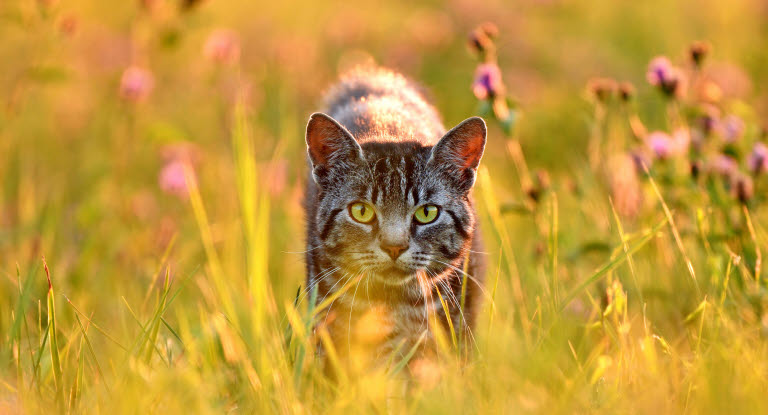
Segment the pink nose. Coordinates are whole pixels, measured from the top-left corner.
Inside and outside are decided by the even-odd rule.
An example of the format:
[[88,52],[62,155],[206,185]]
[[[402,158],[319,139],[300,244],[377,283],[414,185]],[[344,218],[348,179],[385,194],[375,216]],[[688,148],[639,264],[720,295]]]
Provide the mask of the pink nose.
[[396,260],[404,251],[408,249],[408,245],[391,245],[381,244],[381,249],[388,253],[392,260]]

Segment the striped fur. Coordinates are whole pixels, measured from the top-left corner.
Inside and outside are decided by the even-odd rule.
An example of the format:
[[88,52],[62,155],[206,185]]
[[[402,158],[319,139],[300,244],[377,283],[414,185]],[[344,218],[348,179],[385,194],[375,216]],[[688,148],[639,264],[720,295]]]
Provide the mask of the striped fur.
[[[475,172],[485,145],[485,124],[478,118],[469,119],[447,133],[437,113],[413,84],[397,73],[382,68],[362,68],[348,73],[325,96],[327,114],[313,114],[307,126],[308,157],[311,174],[306,191],[305,205],[307,221],[307,288],[317,288],[319,300],[325,298],[359,277],[360,283],[349,287],[325,312],[325,321],[338,348],[347,353],[357,343],[383,354],[398,345],[403,352],[424,335],[428,340],[433,337],[427,319],[436,317],[447,330],[448,324],[439,301],[441,296],[447,304],[453,327],[469,333],[478,306],[483,268],[479,252],[480,241],[471,195]],[[348,206],[362,200],[375,208],[376,219],[366,225],[350,217]],[[439,215],[434,222],[424,225],[413,220],[414,211],[424,203],[439,206]],[[395,261],[381,248],[386,241],[403,241],[408,247]],[[459,307],[464,268],[469,275],[464,310]],[[365,323],[361,331],[356,328],[359,322]]]

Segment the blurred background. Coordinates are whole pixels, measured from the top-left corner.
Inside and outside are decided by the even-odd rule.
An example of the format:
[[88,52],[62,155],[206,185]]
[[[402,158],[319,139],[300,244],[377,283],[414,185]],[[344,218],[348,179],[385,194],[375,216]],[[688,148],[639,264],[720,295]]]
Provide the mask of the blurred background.
[[[472,87],[477,61],[467,45],[467,34],[482,21],[496,23],[498,61],[508,93],[521,112],[515,133],[531,169],[547,170],[560,200],[560,278],[568,285],[589,276],[621,240],[617,235],[606,193],[586,166],[593,111],[586,85],[592,77],[609,77],[636,85],[636,109],[649,130],[665,129],[664,97],[646,84],[646,64],[658,54],[683,63],[693,40],[706,40],[713,46],[705,71],[729,101],[750,103],[749,120],[768,120],[768,2],[761,0],[668,0],[376,1],[295,1],[152,0],[12,0],[0,2],[0,322],[0,332],[8,332],[21,283],[16,277],[34,276],[31,298],[44,298],[46,288],[39,257],[47,257],[57,290],[94,315],[118,338],[134,335],[123,301],[148,314],[149,291],[161,285],[160,270],[169,265],[171,278],[193,277],[179,295],[177,307],[215,309],[217,303],[209,279],[212,245],[220,257],[221,273],[235,289],[244,286],[244,247],[233,132],[246,127],[253,143],[253,188],[259,190],[259,241],[267,245],[263,265],[278,309],[304,283],[302,190],[306,176],[304,130],[309,114],[322,109],[321,95],[347,67],[372,62],[400,71],[423,86],[449,127],[479,111]],[[685,268],[669,236],[636,267],[649,302],[648,313],[656,328],[692,348],[681,321],[703,298],[690,291]],[[502,220],[511,238],[517,268],[504,265],[497,303],[513,303],[517,296],[511,277],[519,268],[532,322],[536,319],[536,298],[547,293],[547,207],[538,218],[510,216]],[[483,164],[493,180],[493,198],[501,204],[520,204],[526,197],[507,152],[501,128],[492,124]],[[557,372],[535,369],[517,354],[517,370],[534,379],[533,400],[541,403],[557,393],[545,386]],[[202,226],[199,211],[186,191],[194,177],[209,226]],[[501,264],[497,234],[489,231],[489,264]],[[664,217],[660,214],[627,224],[628,234],[646,228]],[[539,355],[534,362],[572,359],[560,349]],[[498,356],[521,339],[516,331],[496,347]],[[63,307],[60,317],[73,324],[74,311]],[[691,254],[698,265],[710,261],[705,253]],[[646,312],[643,304],[631,303],[636,316]],[[591,304],[585,300],[574,313],[586,313]],[[729,258],[723,254],[715,268],[722,270]],[[664,407],[662,398],[647,408]],[[484,224],[494,219],[483,213]]]
[[[271,172],[270,188],[277,204],[276,225],[287,229],[272,236],[273,253],[303,250],[299,203],[304,170],[303,128],[310,113],[321,109],[320,96],[345,67],[370,60],[400,71],[425,86],[448,126],[476,113],[477,104],[470,88],[476,63],[467,48],[467,33],[480,22],[491,21],[499,27],[498,58],[508,90],[524,112],[517,131],[530,166],[548,169],[554,176],[566,175],[584,160],[591,108],[585,99],[585,83],[593,76],[608,76],[644,87],[645,64],[658,53],[684,60],[687,46],[696,39],[708,40],[714,48],[708,69],[720,79],[725,93],[750,101],[762,116],[768,111],[767,66],[768,4],[762,1],[534,1],[360,2],[351,7],[346,2],[127,1],[7,1],[0,5],[0,89],[3,101],[0,116],[0,174],[2,178],[0,251],[5,272],[12,272],[14,262],[46,255],[59,258],[59,272],[66,284],[99,286],[111,278],[141,282],[174,232],[188,245],[190,212],[181,200],[163,192],[158,182],[162,168],[177,151],[193,152],[204,198],[208,199],[213,216],[224,217],[236,204],[229,158],[231,114],[236,96],[244,96],[252,118],[259,168]],[[498,130],[492,130],[485,163],[503,187],[509,165]],[[649,127],[663,123],[663,114],[651,110],[662,98],[654,90],[639,87],[638,104]],[[276,257],[281,276],[297,284],[302,281],[301,255]],[[131,66],[146,72],[147,80],[141,78],[121,87],[121,76]],[[49,229],[52,237],[40,239],[42,229]],[[106,264],[122,264],[105,274]],[[222,239],[228,224],[218,224]],[[172,149],[175,143],[190,147],[185,150]]]

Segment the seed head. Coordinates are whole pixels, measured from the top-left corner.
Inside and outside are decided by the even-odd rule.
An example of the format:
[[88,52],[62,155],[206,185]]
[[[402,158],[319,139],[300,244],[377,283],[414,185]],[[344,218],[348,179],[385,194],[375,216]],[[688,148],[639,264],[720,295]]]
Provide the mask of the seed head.
[[487,22],[480,25],[470,32],[468,36],[468,43],[470,48],[475,52],[483,55],[494,48],[493,40],[498,34],[498,29],[494,23]]
[[692,61],[695,67],[700,68],[703,62],[708,55],[711,50],[711,43],[704,41],[696,41],[692,43],[689,49],[689,54]]
[[618,93],[619,97],[622,102],[629,102],[634,98],[635,94],[635,88],[632,83],[626,81],[622,82],[618,85]]
[[752,179],[750,176],[743,174],[739,174],[734,178],[733,189],[734,193],[738,200],[742,203],[746,203],[751,200],[754,195],[754,184]]
[[588,81],[587,88],[593,100],[600,103],[605,103],[613,96],[614,96],[618,88],[616,81],[610,78],[593,78]]

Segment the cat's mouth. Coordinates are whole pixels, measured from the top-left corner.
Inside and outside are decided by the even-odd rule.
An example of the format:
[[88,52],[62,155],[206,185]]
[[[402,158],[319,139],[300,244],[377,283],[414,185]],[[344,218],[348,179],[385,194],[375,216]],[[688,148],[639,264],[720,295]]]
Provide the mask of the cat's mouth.
[[393,286],[403,286],[409,284],[418,277],[419,269],[413,269],[409,267],[394,263],[383,266],[374,272],[375,279],[386,285]]

